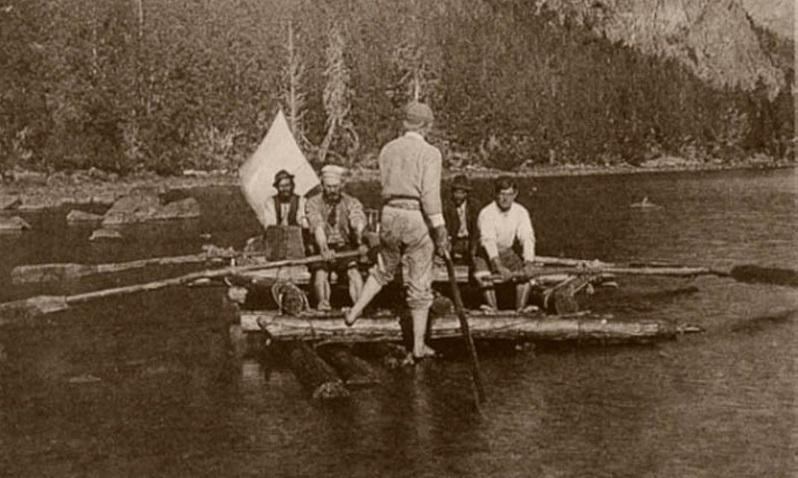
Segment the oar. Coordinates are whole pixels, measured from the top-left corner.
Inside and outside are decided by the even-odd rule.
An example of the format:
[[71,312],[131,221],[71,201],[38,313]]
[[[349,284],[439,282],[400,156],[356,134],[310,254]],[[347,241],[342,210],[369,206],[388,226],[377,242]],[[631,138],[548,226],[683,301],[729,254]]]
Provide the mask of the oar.
[[[16,285],[36,283],[55,283],[78,279],[93,275],[115,273],[152,266],[159,266],[183,264],[192,264],[243,256],[264,255],[260,253],[245,253],[222,250],[215,253],[205,253],[166,257],[149,258],[117,263],[95,264],[63,263],[55,263],[24,265],[15,267],[11,272],[12,283]],[[673,264],[652,262],[653,263],[640,263],[618,264],[567,258],[560,258],[537,256],[535,262],[545,265],[579,266],[587,263],[610,267],[620,266],[643,267],[654,267],[673,266]]]
[[460,292],[457,282],[453,263],[450,255],[448,251],[444,250],[443,255],[447,270],[455,307],[460,324],[461,330],[466,341],[467,348],[470,354],[473,383],[475,392],[475,403],[477,407],[485,401],[485,393],[477,354],[473,339],[471,335]]
[[[21,314],[25,317],[33,317],[65,310],[74,305],[97,299],[125,295],[145,291],[161,289],[167,287],[187,284],[199,279],[221,277],[242,272],[302,265],[325,261],[321,254],[300,259],[293,259],[241,266],[234,266],[218,269],[201,271],[187,274],[173,278],[156,281],[101,290],[66,296],[38,296],[11,302],[0,304],[0,325],[13,322],[13,317],[5,318],[9,316],[17,316]],[[359,256],[359,251],[348,251],[334,254],[333,260],[351,259]]]
[[[620,275],[664,276],[677,277],[692,277],[704,275],[709,275],[733,279],[740,282],[749,283],[761,283],[775,285],[798,287],[798,272],[789,269],[769,268],[752,265],[737,266],[728,271],[702,267],[614,267],[594,266],[589,264],[583,267],[563,268],[559,267],[541,268],[530,273],[515,273],[510,280],[523,280],[552,275],[568,274],[575,275],[588,275],[605,273]],[[503,280],[499,275],[493,275],[493,281],[499,281]]]
[[599,267],[640,267],[651,268],[674,267],[683,267],[683,265],[664,261],[638,261],[623,263],[619,263],[605,262],[597,260],[591,260],[567,258],[536,256],[534,263],[545,265],[572,266],[586,266],[584,265]]
[[25,265],[15,267],[11,272],[11,276],[13,284],[43,283],[72,280],[92,275],[119,272],[151,266],[200,263],[215,259],[223,259],[228,256],[218,255],[214,256],[204,253],[169,257],[149,258],[118,263],[96,264],[56,263]]

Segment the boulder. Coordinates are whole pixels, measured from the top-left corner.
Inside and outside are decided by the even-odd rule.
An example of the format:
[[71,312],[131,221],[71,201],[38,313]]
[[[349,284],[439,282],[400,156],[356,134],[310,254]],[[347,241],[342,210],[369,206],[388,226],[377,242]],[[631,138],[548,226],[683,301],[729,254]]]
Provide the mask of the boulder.
[[200,208],[198,203],[193,197],[163,204],[157,194],[153,191],[135,191],[117,200],[106,213],[101,224],[105,226],[110,225],[127,224],[178,219],[196,218],[200,216]]
[[684,166],[688,164],[687,160],[683,158],[671,156],[663,156],[655,159],[651,159],[641,163],[641,166],[647,168],[657,168],[680,167]]
[[21,232],[25,230],[32,228],[26,221],[18,216],[14,216],[12,217],[0,217],[0,233],[12,233]]
[[21,199],[17,196],[0,196],[0,210],[8,210],[17,208],[21,203]]
[[18,170],[20,169],[10,172],[14,182],[24,185],[43,185],[47,183],[47,175],[44,173],[34,171],[26,170]]
[[89,213],[84,211],[76,210],[72,210],[67,214],[66,219],[67,223],[71,225],[75,224],[88,223],[98,223],[103,220],[103,216],[101,215]]
[[120,232],[112,229],[101,228],[93,231],[89,239],[91,241],[119,240],[123,238]]
[[200,215],[200,207],[198,202],[192,196],[184,199],[165,204],[157,213],[155,219],[158,220],[184,219],[193,218],[198,218]]

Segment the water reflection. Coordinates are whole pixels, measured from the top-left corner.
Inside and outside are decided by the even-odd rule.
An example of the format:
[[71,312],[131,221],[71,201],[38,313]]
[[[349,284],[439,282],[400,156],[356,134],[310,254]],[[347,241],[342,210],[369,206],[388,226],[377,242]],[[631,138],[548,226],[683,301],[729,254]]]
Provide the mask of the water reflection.
[[[10,476],[91,475],[340,476],[726,476],[790,476],[796,472],[794,380],[798,299],[795,290],[708,277],[691,281],[624,279],[619,290],[598,290],[592,307],[614,313],[620,318],[659,318],[700,323],[708,332],[656,347],[588,348],[564,347],[507,354],[484,354],[483,368],[489,400],[481,415],[473,412],[469,365],[456,355],[412,369],[381,371],[382,385],[357,391],[351,400],[331,405],[312,403],[287,369],[269,361],[238,360],[228,340],[229,312],[221,308],[223,289],[173,289],[95,303],[58,315],[34,329],[3,329],[0,340],[6,359],[0,361],[0,469]],[[541,253],[610,259],[655,258],[727,267],[739,263],[791,266],[798,264],[795,172],[779,171],[750,173],[668,174],[629,177],[551,178],[534,181],[538,191],[521,198],[532,213]],[[104,262],[199,251],[205,232],[219,245],[238,245],[258,227],[233,188],[200,192],[204,215],[199,221],[128,230],[126,242],[101,248],[86,242],[87,229],[67,229],[59,216],[37,218],[38,231],[18,237],[0,237],[0,297],[20,297],[32,291],[8,286],[7,273],[15,264],[52,261]],[[68,285],[66,291],[150,280],[155,271],[135,271],[116,277],[103,277]],[[642,213],[627,206],[645,195],[664,209]],[[375,185],[354,185],[372,208],[377,202]],[[487,201],[491,193],[489,182],[477,182],[476,194]]]

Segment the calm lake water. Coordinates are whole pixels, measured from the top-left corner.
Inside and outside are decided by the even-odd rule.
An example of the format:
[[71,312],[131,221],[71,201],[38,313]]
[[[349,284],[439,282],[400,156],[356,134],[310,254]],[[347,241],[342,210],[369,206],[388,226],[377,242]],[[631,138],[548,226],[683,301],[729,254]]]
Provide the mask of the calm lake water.
[[[798,474],[798,428],[796,424],[796,331],[798,327],[798,291],[774,286],[742,284],[727,279],[701,278],[694,281],[663,279],[625,279],[618,290],[599,290],[587,306],[626,318],[657,318],[703,325],[707,332],[648,347],[556,347],[482,357],[488,400],[481,415],[473,412],[468,363],[450,358],[399,371],[383,371],[381,386],[355,392],[349,402],[332,405],[312,403],[287,370],[266,370],[255,361],[237,361],[231,353],[227,334],[231,311],[223,306],[222,289],[174,289],[101,302],[50,317],[37,328],[4,328],[0,339],[0,476],[475,476],[786,477]],[[520,201],[530,208],[541,254],[604,259],[659,259],[724,267],[743,263],[798,268],[798,176],[791,170],[557,178],[523,181]],[[217,245],[239,245],[259,228],[235,189],[190,191],[201,200],[205,216],[197,221],[168,226],[131,228],[121,244],[89,244],[90,229],[66,228],[63,215],[27,216],[35,230],[22,236],[0,236],[0,301],[48,290],[9,286],[8,271],[17,264],[56,261],[103,262],[198,251],[206,232]],[[152,279],[155,275],[132,274],[73,283],[60,293]],[[628,207],[646,196],[664,208],[645,211]],[[376,205],[376,184],[359,186],[367,205]],[[477,197],[488,200],[488,182],[477,185]],[[668,294],[692,285],[699,287],[693,294]],[[157,270],[164,277],[187,269]]]

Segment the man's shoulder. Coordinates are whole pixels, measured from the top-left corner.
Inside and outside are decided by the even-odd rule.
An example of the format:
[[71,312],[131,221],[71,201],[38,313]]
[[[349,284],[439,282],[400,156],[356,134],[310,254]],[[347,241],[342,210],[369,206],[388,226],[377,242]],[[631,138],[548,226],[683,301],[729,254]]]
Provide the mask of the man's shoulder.
[[527,208],[523,205],[517,202],[513,202],[512,206],[511,207],[512,211],[511,212],[516,215],[525,215],[529,218],[529,212]]
[[491,201],[486,205],[479,210],[479,217],[481,217],[494,214],[497,210],[496,205],[494,201]]
[[318,193],[312,194],[312,195],[300,198],[302,200],[308,205],[321,203],[323,196],[320,192],[316,192]]

